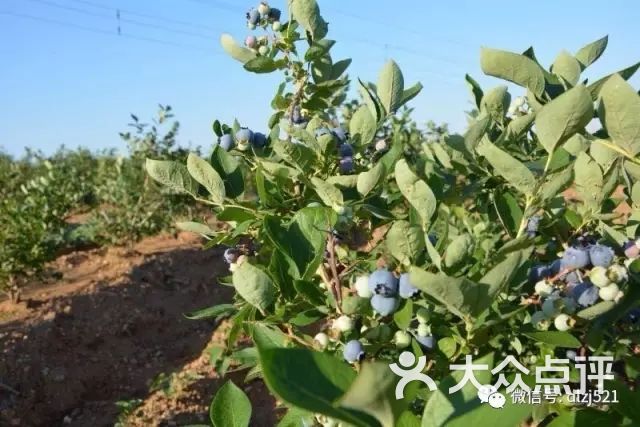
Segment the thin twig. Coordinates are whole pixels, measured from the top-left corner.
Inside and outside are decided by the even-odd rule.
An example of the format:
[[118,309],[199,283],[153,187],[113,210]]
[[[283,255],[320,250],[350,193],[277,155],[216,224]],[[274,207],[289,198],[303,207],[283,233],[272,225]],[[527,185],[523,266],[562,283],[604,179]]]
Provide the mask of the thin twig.
[[8,391],[17,395],[21,395],[20,394],[18,391],[11,387],[1,382],[0,383],[0,388],[4,389],[4,390]]
[[335,253],[335,237],[332,232],[329,235],[327,247],[329,254],[329,265],[332,275],[334,293],[337,299],[336,300],[337,309],[339,313],[342,313],[341,307],[342,301],[341,291],[340,284],[340,278],[338,273],[337,268]]

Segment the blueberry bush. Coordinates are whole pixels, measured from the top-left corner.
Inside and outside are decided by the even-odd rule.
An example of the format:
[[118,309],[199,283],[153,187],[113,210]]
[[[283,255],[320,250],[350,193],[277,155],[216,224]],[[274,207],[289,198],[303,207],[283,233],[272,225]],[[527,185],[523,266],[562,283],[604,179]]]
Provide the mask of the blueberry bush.
[[[638,425],[638,307],[640,301],[638,224],[640,199],[640,95],[625,81],[640,67],[640,63],[593,81],[582,74],[605,52],[607,37],[590,43],[573,54],[562,50],[548,70],[540,64],[532,47],[519,54],[483,47],[479,57],[483,73],[516,85],[519,95],[513,99],[506,85],[483,89],[470,75],[465,76],[475,107],[464,135],[452,133],[444,126],[417,127],[405,105],[421,92],[421,84],[407,85],[395,61],[383,65],[376,83],[354,81],[361,99],[347,102],[349,59],[334,60],[327,25],[315,0],[291,0],[286,13],[261,2],[245,16],[250,33],[242,45],[226,34],[220,40],[225,51],[251,73],[281,73],[283,77],[271,104],[274,112],[261,131],[215,121],[212,127],[218,139],[208,159],[191,153],[185,162],[147,158],[146,171],[154,180],[207,206],[228,227],[216,232],[203,223],[181,222],[178,227],[204,235],[211,245],[225,245],[230,274],[219,281],[236,289],[235,301],[188,314],[193,319],[230,317],[232,324],[225,346],[212,356],[222,374],[232,367],[248,370],[247,380],[262,378],[287,411],[279,426],[583,425],[587,421],[604,425]],[[507,403],[499,412],[479,401],[471,384],[452,396],[447,389],[462,378],[448,367],[469,357],[493,367],[510,354],[529,369],[543,365],[545,356],[573,359],[578,356],[613,355],[615,379],[604,386],[619,392],[620,403],[586,406],[565,400],[537,405]],[[240,388],[228,381],[218,392],[211,405],[211,422],[216,426],[248,426],[252,406]],[[424,372],[436,382],[434,391],[419,381],[407,385],[403,400],[393,397],[397,378],[389,368],[404,350],[429,360]],[[483,383],[495,382],[487,372],[476,374]],[[508,365],[501,374],[511,379],[517,371]],[[578,382],[578,371],[571,367],[571,382]],[[534,386],[536,378],[524,375],[523,381]]]

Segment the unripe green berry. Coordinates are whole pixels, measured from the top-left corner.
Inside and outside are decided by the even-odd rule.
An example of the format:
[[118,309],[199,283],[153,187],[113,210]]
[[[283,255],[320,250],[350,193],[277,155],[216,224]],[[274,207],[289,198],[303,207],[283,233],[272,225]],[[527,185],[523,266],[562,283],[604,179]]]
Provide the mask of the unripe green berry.
[[417,334],[422,337],[424,337],[430,335],[430,327],[427,325],[422,323],[418,326],[417,330]]
[[428,323],[430,318],[430,314],[428,310],[424,307],[420,307],[417,312],[416,314],[418,322],[422,324],[426,324]]
[[592,283],[599,288],[603,288],[611,284],[611,282],[608,276],[606,268],[601,266],[593,267],[589,273],[589,278]]
[[272,23],[272,27],[273,31],[279,31],[281,28],[281,23],[278,21],[276,21]]
[[536,311],[531,317],[531,323],[536,329],[545,330],[549,328],[550,322],[546,315],[541,311]]
[[542,303],[542,311],[546,317],[550,318],[555,316],[560,313],[561,309],[562,302],[560,298],[556,297],[549,297]]
[[397,348],[401,349],[405,348],[409,346],[411,342],[411,336],[408,332],[399,330],[394,335],[394,342]]
[[264,45],[263,45],[259,47],[258,51],[260,55],[264,56],[268,54],[269,52],[269,47]]

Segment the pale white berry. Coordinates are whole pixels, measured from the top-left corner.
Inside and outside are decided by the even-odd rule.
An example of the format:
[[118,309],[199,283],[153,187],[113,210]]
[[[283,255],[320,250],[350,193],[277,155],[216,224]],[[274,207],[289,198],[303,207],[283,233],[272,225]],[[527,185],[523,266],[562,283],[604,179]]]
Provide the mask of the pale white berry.
[[348,332],[353,330],[354,328],[354,322],[352,318],[346,315],[342,315],[333,321],[333,328],[341,332]]
[[425,337],[429,335],[430,335],[430,329],[428,325],[422,323],[418,326],[417,330],[417,334],[421,337]]
[[611,282],[607,274],[607,268],[600,266],[594,266],[589,273],[589,278],[592,283],[599,288],[603,288],[611,284]]
[[315,341],[319,344],[320,348],[324,349],[328,346],[329,342],[329,338],[327,334],[321,332],[317,334],[316,334],[314,338],[314,342]]
[[543,297],[549,296],[554,290],[553,286],[549,281],[545,280],[541,280],[535,284],[535,292],[539,295]]
[[560,314],[554,318],[554,325],[558,331],[566,331],[572,328],[570,315],[565,314]]
[[619,292],[620,291],[618,286],[614,283],[613,283],[608,286],[604,287],[599,290],[599,295],[602,300],[607,301],[613,301],[616,297]]
[[628,273],[626,268],[622,265],[614,264],[609,267],[607,271],[607,275],[610,280],[615,283],[625,283],[628,279]]
[[358,276],[354,284],[354,287],[358,296],[364,298],[372,298],[373,294],[370,289],[368,283],[369,279],[368,275]]

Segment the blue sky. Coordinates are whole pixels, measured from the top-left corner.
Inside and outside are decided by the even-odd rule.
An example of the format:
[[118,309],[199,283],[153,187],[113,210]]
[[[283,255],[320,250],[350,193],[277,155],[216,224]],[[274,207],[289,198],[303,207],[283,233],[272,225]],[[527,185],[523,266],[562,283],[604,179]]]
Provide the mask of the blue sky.
[[[130,112],[146,119],[154,114],[158,103],[171,104],[181,124],[180,141],[185,145],[209,147],[213,139],[211,124],[214,119],[230,122],[237,117],[241,123],[257,130],[264,128],[271,113],[269,104],[280,76],[249,74],[222,52],[218,42],[221,32],[228,32],[241,41],[248,32],[243,14],[254,2],[217,0],[5,0],[0,5],[0,106],[0,146],[13,155],[22,153],[26,146],[50,152],[62,144],[97,149],[111,147],[125,149],[117,133],[126,129]],[[604,56],[586,72],[586,77],[597,77],[640,61],[640,2],[617,0],[606,2],[566,0],[540,0],[536,2],[454,0],[445,2],[411,0],[383,1],[319,0],[322,13],[330,25],[329,37],[338,41],[333,50],[334,60],[350,57],[354,60],[349,74],[373,81],[385,60],[393,57],[403,69],[407,85],[419,80],[426,88],[412,103],[418,121],[448,122],[454,130],[463,131],[465,121],[464,110],[470,108],[468,92],[463,79],[466,71],[476,78],[485,89],[500,84],[498,80],[483,76],[478,65],[480,45],[520,52],[533,44],[539,59],[547,66],[562,48],[574,52],[587,43],[609,33],[609,46]],[[120,9],[121,37],[117,35],[116,9]],[[286,1],[278,0],[271,5],[285,9]],[[637,87],[640,79],[637,75],[631,82]]]

